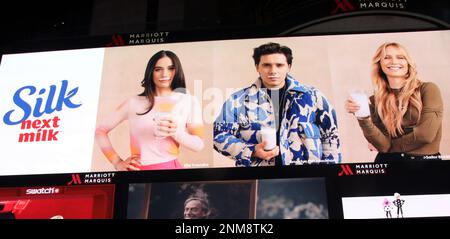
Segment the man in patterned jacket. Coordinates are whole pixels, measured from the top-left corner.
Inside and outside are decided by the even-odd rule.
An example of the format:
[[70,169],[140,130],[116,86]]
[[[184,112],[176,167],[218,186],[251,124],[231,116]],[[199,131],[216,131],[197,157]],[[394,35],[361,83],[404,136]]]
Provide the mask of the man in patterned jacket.
[[[291,49],[276,43],[268,43],[255,48],[253,56],[255,63],[256,69],[260,77],[250,86],[232,94],[224,104],[220,114],[214,123],[214,148],[220,153],[236,161],[236,166],[297,165],[316,163],[337,163],[341,161],[341,157],[336,115],[335,111],[324,95],[317,89],[301,84],[288,74],[290,70],[293,58]],[[261,135],[261,129],[272,126],[276,131],[276,147],[270,150],[264,149],[268,142],[263,141]]]

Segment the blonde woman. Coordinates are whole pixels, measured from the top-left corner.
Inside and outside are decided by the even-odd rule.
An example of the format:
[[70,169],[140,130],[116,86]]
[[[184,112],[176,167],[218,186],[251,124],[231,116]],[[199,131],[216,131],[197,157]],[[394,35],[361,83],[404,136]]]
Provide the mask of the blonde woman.
[[[375,87],[374,95],[370,97],[370,117],[359,117],[358,121],[366,139],[379,153],[374,161],[378,163],[433,159],[441,159],[439,149],[442,131],[443,101],[439,89],[436,84],[419,80],[417,76],[417,70],[406,49],[398,43],[385,43],[378,48],[372,60],[372,80]],[[346,102],[346,111],[353,114],[360,109],[360,105],[350,97]]]

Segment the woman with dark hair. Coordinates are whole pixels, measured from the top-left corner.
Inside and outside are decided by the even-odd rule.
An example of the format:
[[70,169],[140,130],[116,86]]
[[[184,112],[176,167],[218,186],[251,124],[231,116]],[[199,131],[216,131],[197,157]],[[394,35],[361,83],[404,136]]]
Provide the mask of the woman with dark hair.
[[[147,65],[144,78],[141,83],[144,90],[141,94],[131,97],[124,102],[108,117],[98,124],[96,131],[96,140],[106,158],[120,171],[133,170],[177,169],[183,167],[178,160],[180,145],[199,152],[204,147],[202,115],[200,105],[196,98],[185,93],[185,78],[179,58],[172,51],[160,51],[151,57]],[[119,156],[112,146],[108,133],[125,120],[129,120],[131,155],[124,160]]]
[[[385,43],[378,48],[372,60],[372,80],[375,87],[374,95],[370,97],[370,117],[358,117],[358,121],[366,139],[379,152],[374,162],[378,163],[432,159],[441,159],[439,149],[442,132],[443,102],[438,86],[431,82],[424,82],[418,79],[415,65],[404,47],[397,43]],[[346,103],[346,111],[354,114],[362,107],[351,97]]]

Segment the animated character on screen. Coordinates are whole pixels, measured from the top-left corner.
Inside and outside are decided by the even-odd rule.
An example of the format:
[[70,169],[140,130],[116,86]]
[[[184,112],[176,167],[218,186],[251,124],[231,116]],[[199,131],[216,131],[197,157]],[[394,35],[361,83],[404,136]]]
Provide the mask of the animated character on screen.
[[[443,101],[438,86],[430,82],[424,82],[418,79],[416,67],[405,48],[397,43],[385,43],[378,48],[372,61],[372,80],[375,87],[374,95],[370,97],[370,111],[365,115],[359,115],[357,119],[365,137],[378,151],[375,162],[380,163],[429,159],[441,159],[439,149],[442,133]],[[359,105],[355,99],[349,98],[346,102],[346,110],[353,115],[366,105]]]
[[400,198],[400,194],[399,193],[395,193],[394,195],[395,201],[394,199],[393,203],[397,208],[397,218],[399,218],[400,213],[402,218],[403,218],[403,205],[405,202],[406,201]]
[[331,104],[318,89],[301,84],[289,74],[293,59],[291,49],[276,43],[266,43],[254,49],[253,57],[259,77],[252,85],[233,94],[224,104],[220,114],[214,123],[214,148],[220,153],[236,161],[235,166],[250,166],[289,165],[311,163],[335,163],[341,161],[340,145],[339,140],[336,114]]
[[[195,151],[201,151],[204,147],[203,136],[203,125],[200,105],[196,98],[185,93],[185,78],[180,60],[172,51],[159,51],[150,58],[141,84],[144,89],[141,94],[131,97],[121,104],[114,112],[99,123],[96,130],[96,140],[106,158],[113,164],[116,169],[121,171],[134,170],[176,169],[183,167],[178,160],[180,145]],[[116,153],[108,136],[109,132],[124,120],[129,120],[131,156],[124,159]]]
[[393,209],[391,202],[386,198],[385,198],[383,202],[383,210],[384,210],[386,214],[386,218],[392,218],[391,210]]
[[196,197],[190,197],[185,201],[184,206],[184,219],[207,219],[209,216],[211,212],[208,200],[206,198]]

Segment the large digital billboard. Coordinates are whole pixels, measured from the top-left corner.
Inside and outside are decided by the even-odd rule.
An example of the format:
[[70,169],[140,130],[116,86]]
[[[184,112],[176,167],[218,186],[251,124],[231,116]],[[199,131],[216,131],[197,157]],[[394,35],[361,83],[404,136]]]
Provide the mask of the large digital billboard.
[[[275,140],[285,165],[298,165],[316,163],[373,163],[379,151],[383,151],[423,155],[444,159],[450,159],[449,105],[444,102],[441,108],[428,107],[429,98],[422,98],[422,112],[429,114],[421,119],[432,119],[418,124],[412,121],[404,128],[406,137],[387,137],[392,141],[402,141],[384,148],[378,137],[361,130],[364,125],[347,112],[346,102],[351,94],[356,101],[355,91],[371,97],[375,88],[371,79],[373,58],[378,47],[387,42],[395,42],[404,46],[415,65],[418,78],[432,88],[445,100],[449,97],[447,77],[450,73],[449,37],[450,31],[424,31],[414,32],[285,37],[190,42],[15,54],[2,55],[0,70],[0,118],[1,145],[4,150],[1,159],[0,175],[38,174],[105,171],[125,169],[118,159],[128,160],[127,169],[207,168],[264,165],[260,160],[249,159],[256,145],[245,142],[261,142],[264,135],[260,98],[238,97],[241,89],[250,89],[260,76],[277,77],[254,62],[254,48],[273,41],[292,49],[292,62],[285,70],[298,87],[287,92],[300,92],[310,90],[316,103],[311,106],[302,104],[302,97],[284,99],[284,108],[277,126],[281,128]],[[157,83],[162,87],[172,80],[165,71],[180,75],[181,65],[187,92],[170,93],[154,90],[153,105],[144,86],[146,77],[158,75]],[[148,68],[150,58],[162,50],[174,52],[179,60],[153,62],[153,68]],[[246,104],[246,117],[235,117],[235,122],[216,122],[241,104]],[[322,127],[315,127],[301,121],[304,111],[312,110],[307,116],[321,122]],[[169,135],[153,135],[169,117],[172,125],[162,125]],[[431,136],[420,134],[419,126],[435,131]],[[404,67],[396,63],[387,67],[391,71],[402,71]],[[232,140],[221,136],[227,130],[237,137]],[[370,146],[367,137],[373,140]],[[144,112],[152,105],[150,112]]]

